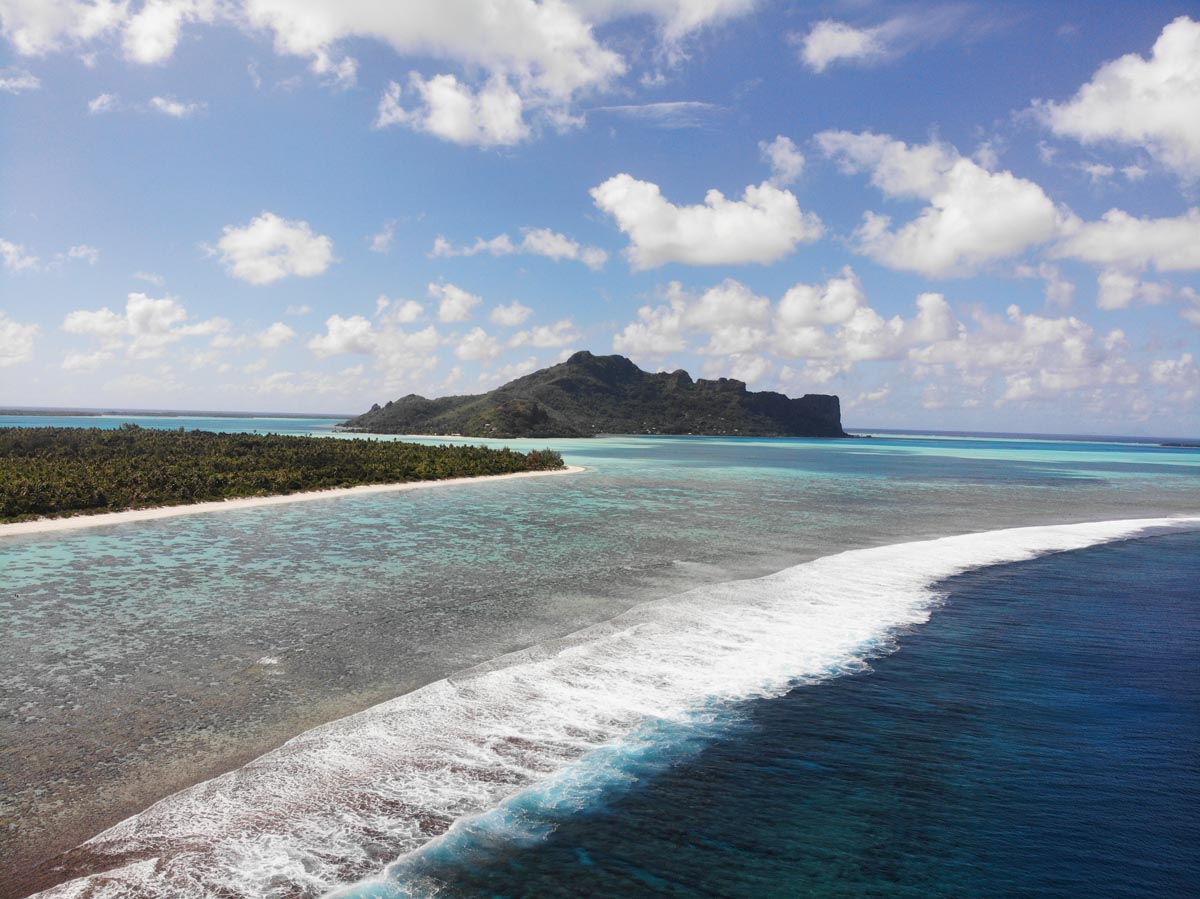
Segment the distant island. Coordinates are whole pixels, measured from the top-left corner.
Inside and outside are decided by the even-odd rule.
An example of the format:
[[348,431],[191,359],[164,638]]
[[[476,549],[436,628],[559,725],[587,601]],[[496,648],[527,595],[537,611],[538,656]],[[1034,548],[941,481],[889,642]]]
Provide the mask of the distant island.
[[37,427],[31,428],[0,428],[0,522],[15,522],[44,517],[124,511],[159,506],[175,506],[238,498],[274,496],[352,487],[560,470],[565,467],[560,453],[548,450],[523,453],[468,445],[430,446],[394,441],[153,429],[127,424],[118,429]]
[[371,433],[510,438],[590,437],[605,434],[643,434],[776,437],[847,437],[841,426],[839,397],[812,394],[793,399],[776,392],[750,392],[743,381],[725,378],[693,380],[685,370],[650,374],[620,355],[598,356],[583,350],[562,363],[526,375],[485,394],[428,399],[411,393],[342,423],[342,429]]

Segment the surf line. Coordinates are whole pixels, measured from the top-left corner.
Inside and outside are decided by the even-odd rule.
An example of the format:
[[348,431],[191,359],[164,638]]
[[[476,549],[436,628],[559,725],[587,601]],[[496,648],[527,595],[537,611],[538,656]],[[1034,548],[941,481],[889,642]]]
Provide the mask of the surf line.
[[782,695],[798,685],[862,669],[870,657],[891,648],[899,631],[926,622],[940,597],[935,588],[943,579],[968,570],[1159,533],[1200,529],[1200,516],[1015,528],[858,550],[828,556],[760,578],[710,585],[646,604],[558,641],[515,653],[310,731],[246,766],[168,797],[68,853],[66,860],[76,870],[98,871],[38,894],[44,897],[155,897],[371,896],[388,894],[388,877],[416,853],[431,852],[489,812],[546,784],[567,785],[595,753],[637,752],[637,730],[653,722],[688,726],[716,704]]

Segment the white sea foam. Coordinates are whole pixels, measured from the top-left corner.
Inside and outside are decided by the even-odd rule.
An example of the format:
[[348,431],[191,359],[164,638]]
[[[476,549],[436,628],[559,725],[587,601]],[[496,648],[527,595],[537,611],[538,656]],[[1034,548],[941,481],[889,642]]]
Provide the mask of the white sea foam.
[[938,580],[963,571],[1165,530],[1200,528],[1199,517],[1092,523],[1004,530],[846,552],[799,565],[766,577],[705,587],[637,608],[557,643],[514,654],[304,734],[242,768],[174,795],[97,836],[77,851],[113,869],[62,884],[40,896],[99,899],[139,897],[315,897],[350,881],[376,874],[389,862],[428,843],[457,820],[480,814],[540,782],[571,777],[572,765],[601,747],[611,753],[647,722],[687,722],[716,702],[782,694],[797,684],[859,669],[902,628],[927,621]]

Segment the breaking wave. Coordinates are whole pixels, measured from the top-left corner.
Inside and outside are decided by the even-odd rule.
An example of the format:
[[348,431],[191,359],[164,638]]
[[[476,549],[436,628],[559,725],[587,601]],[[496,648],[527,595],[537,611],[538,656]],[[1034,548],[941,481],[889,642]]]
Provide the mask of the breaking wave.
[[[642,606],[563,640],[515,653],[308,732],[241,768],[173,795],[93,838],[67,855],[69,870],[92,871],[38,895],[98,899],[218,897],[316,897],[373,876],[407,854],[452,845],[455,835],[489,812],[493,819],[522,802],[580,801],[622,777],[620,759],[649,751],[648,733],[674,733],[682,752],[691,736],[721,715],[721,706],[748,698],[778,696],[798,685],[864,669],[869,658],[889,649],[899,630],[928,620],[939,581],[966,570],[1172,530],[1200,528],[1199,518],[1134,520],[1011,529],[845,552],[796,566],[765,577],[708,586]],[[367,894],[399,894],[401,888],[361,884]]]

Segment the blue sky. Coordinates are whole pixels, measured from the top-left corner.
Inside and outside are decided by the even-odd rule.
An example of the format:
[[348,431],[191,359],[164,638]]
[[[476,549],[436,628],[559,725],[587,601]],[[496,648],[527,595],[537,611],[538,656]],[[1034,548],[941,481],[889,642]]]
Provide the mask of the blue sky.
[[766,0],[458,0],[390,5],[356,0],[0,0],[0,405],[353,412],[404,394],[477,393],[582,349],[626,354],[645,367],[745,379],[752,388],[840,394],[846,421],[860,426],[1200,435],[1200,3],[773,3]]

